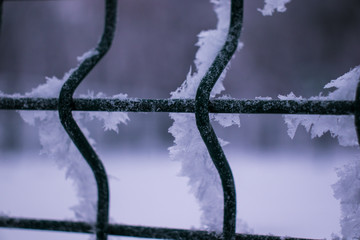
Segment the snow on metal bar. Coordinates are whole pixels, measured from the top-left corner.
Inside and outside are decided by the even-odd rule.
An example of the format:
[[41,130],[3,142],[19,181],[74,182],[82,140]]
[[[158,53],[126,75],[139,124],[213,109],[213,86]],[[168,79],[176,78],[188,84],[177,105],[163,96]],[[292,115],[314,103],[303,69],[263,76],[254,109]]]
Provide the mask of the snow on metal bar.
[[231,11],[230,24],[225,44],[217,55],[214,61],[201,81],[197,89],[195,101],[195,114],[197,127],[220,177],[223,190],[224,207],[223,214],[223,233],[224,239],[229,240],[235,239],[236,223],[236,196],[235,185],[233,175],[230,167],[217,137],[211,125],[209,115],[209,104],[210,94],[216,83],[232,57],[237,48],[238,42],[242,28],[243,14],[243,0],[231,0]]
[[[315,100],[244,100],[233,99],[229,100],[209,100],[209,113],[231,113],[254,114],[301,114],[324,115],[351,115],[355,113],[355,101],[337,101],[329,100],[325,101]],[[192,99],[120,99],[94,98],[90,99],[82,98],[73,98],[72,111],[95,111],[118,112],[166,112],[191,113],[195,113],[195,101]],[[27,98],[5,97],[0,97],[0,110],[58,110],[58,99],[54,98]]]
[[[218,240],[223,239],[222,236],[214,232],[181,229],[161,228],[154,227],[134,226],[114,224],[109,224],[106,231],[109,235],[135,237],[159,239],[169,239],[182,240],[186,239],[191,240]],[[13,228],[30,229],[54,231],[80,233],[85,233],[90,234],[94,233],[94,229],[91,224],[84,222],[61,221],[49,220],[32,219],[18,218],[0,217],[0,227]],[[235,234],[235,240],[304,240],[306,239],[297,238],[272,236],[245,234]]]

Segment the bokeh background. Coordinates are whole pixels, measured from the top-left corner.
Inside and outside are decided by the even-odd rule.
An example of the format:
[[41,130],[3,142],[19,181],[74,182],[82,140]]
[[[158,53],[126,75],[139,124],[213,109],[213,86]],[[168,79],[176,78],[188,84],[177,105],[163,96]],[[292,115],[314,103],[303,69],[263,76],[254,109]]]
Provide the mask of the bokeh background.
[[[288,137],[286,127],[280,115],[241,115],[241,127],[222,128],[215,124],[217,135],[231,143],[224,149],[229,154],[238,188],[240,216],[258,233],[265,234],[269,233],[305,237],[328,237],[331,232],[339,231],[339,204],[333,199],[330,184],[337,180],[333,168],[345,159],[341,152],[349,153],[354,150],[340,148],[335,140],[328,134],[319,139],[311,139],[304,129],[299,129],[293,140]],[[318,95],[324,85],[360,64],[360,13],[360,0],[292,0],[285,13],[276,13],[271,17],[265,17],[256,9],[264,7],[264,0],[247,0],[245,4],[244,26],[241,37],[244,47],[237,53],[225,80],[226,93],[235,98],[252,99],[259,96],[276,98],[293,92],[304,97]],[[120,93],[139,98],[167,98],[184,80],[193,62],[196,51],[197,34],[201,31],[215,28],[216,17],[208,0],[121,0],[118,4],[118,21],[114,43],[105,57],[81,84],[77,94],[87,93],[87,91],[102,92],[109,96]],[[170,165],[166,149],[172,145],[173,139],[168,130],[172,123],[167,113],[131,113],[129,124],[120,126],[119,133],[104,132],[100,123],[94,122],[88,123],[92,138],[97,142],[97,148],[111,174],[115,176],[120,175],[120,182],[112,190],[116,208],[122,200],[126,202],[118,210],[123,213],[121,222],[128,223],[178,227],[198,224],[198,208],[188,191],[185,180],[175,180],[179,166]],[[33,88],[45,82],[45,76],[62,78],[63,74],[77,65],[77,58],[96,44],[101,34],[103,23],[103,0],[5,0],[3,10],[3,17],[0,38],[0,91],[8,94],[29,92]],[[59,218],[71,218],[70,208],[76,201],[71,183],[63,185],[64,172],[37,155],[40,149],[36,128],[26,125],[15,111],[0,111],[0,147],[1,183],[0,212],[18,216]],[[29,236],[29,232],[19,232],[0,230],[0,239],[19,239]],[[67,238],[64,234],[57,237],[50,234],[43,238],[38,235],[32,239],[74,239],[72,235]],[[178,202],[166,193],[176,188],[181,195],[174,195]],[[170,209],[177,210],[183,218],[174,216]],[[134,200],[130,196],[136,196],[136,201],[147,200],[133,206]],[[161,212],[145,212],[153,209],[168,209]],[[184,202],[189,202],[189,208],[178,207]],[[59,204],[55,208],[48,202]],[[192,220],[187,222],[185,215]],[[88,239],[81,235],[79,239]]]
[[[360,63],[359,31],[360,17],[358,13],[360,2],[356,0],[347,0],[340,3],[336,0],[318,1],[308,0],[292,1],[285,13],[276,13],[271,17],[264,17],[256,10],[264,5],[262,0],[252,0],[245,3],[244,29],[240,38],[245,47],[236,54],[225,81],[226,93],[236,98],[253,98],[259,96],[277,98],[278,94],[286,95],[292,91],[297,95],[308,97],[318,94],[326,83],[342,75]],[[81,85],[77,93],[85,93],[90,90],[96,93],[101,91],[109,95],[125,92],[129,97],[152,98],[168,98],[170,92],[180,86],[193,63],[196,47],[197,35],[200,31],[215,28],[216,17],[208,0],[184,0],[180,1],[166,0],[121,0],[118,5],[118,21],[115,41],[108,54]],[[60,78],[71,68],[77,65],[76,58],[96,44],[102,31],[103,19],[103,2],[98,0],[12,1],[4,2],[3,22],[0,41],[0,90],[5,93],[25,93],[45,81],[45,76],[56,76]],[[300,131],[293,142],[289,141],[281,116],[254,116],[242,115],[242,128],[219,129],[219,135],[231,141],[235,148],[252,148],[261,150],[297,146],[300,142],[315,150],[337,141],[326,137],[319,141],[310,141],[304,131]],[[94,127],[92,134],[99,144],[120,148],[139,147],[169,147],[174,139],[166,132],[172,122],[166,114],[130,114],[131,122],[126,126],[121,127],[120,134],[104,133],[100,126]],[[28,141],[35,132],[23,123],[15,112],[2,112],[0,119],[0,149],[8,151],[37,147],[37,141]]]

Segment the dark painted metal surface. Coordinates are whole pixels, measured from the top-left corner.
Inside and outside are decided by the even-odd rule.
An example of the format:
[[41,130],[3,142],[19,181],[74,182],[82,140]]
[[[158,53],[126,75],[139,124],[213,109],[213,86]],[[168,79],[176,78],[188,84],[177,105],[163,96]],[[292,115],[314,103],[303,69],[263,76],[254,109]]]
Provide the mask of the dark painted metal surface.
[[97,240],[107,240],[107,235],[106,230],[109,219],[109,189],[107,175],[104,166],[94,150],[78,126],[72,115],[73,95],[76,89],[88,74],[96,65],[108,51],[111,45],[114,35],[116,22],[117,0],[105,0],[105,21],[104,30],[100,41],[96,47],[92,52],[69,77],[63,85],[59,95],[58,108],[60,120],[67,133],[89,165],[93,172],[97,185],[98,196],[96,226],[96,236]]
[[222,48],[216,57],[214,61],[201,81],[197,90],[195,101],[195,110],[196,124],[200,134],[205,144],[213,162],[219,174],[222,183],[224,204],[223,217],[223,235],[225,240],[231,240],[235,239],[236,221],[236,198],[235,185],[232,172],[218,139],[210,123],[209,110],[209,104],[210,94],[221,74],[229,62],[237,48],[238,43],[242,27],[243,15],[243,0],[231,0],[231,9],[230,24],[226,41]]
[[[163,228],[139,226],[134,226],[115,224],[109,224],[107,230],[106,230],[109,235],[134,237],[164,239],[171,239],[182,240],[186,239],[191,240],[218,240],[223,239],[222,236],[214,232],[194,230]],[[41,220],[18,218],[14,218],[0,217],[0,227],[13,228],[31,229],[80,233],[86,233],[90,234],[94,232],[93,226],[91,224],[84,222],[58,221],[50,220]],[[235,234],[235,240],[305,240],[305,239],[286,237],[272,236],[245,234]]]
[[[353,115],[355,112],[355,101],[328,101],[306,100],[294,101],[296,100],[241,100],[234,99],[230,100],[209,100],[209,113],[216,113],[263,114],[301,114],[324,115]],[[73,111],[95,111],[118,112],[166,112],[191,113],[195,113],[195,101],[191,99],[108,99],[100,98],[94,99],[74,98],[71,106]],[[28,98],[0,97],[0,110],[58,110],[58,98]]]
[[360,80],[357,85],[354,107],[354,113],[355,117],[354,121],[357,135],[357,137],[359,145],[360,147]]

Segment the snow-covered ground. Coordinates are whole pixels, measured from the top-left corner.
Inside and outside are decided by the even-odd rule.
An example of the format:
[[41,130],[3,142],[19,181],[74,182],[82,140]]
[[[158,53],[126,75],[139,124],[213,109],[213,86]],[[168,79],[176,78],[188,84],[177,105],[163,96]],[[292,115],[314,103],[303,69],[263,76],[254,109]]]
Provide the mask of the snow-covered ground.
[[[331,233],[338,233],[340,229],[339,224],[340,209],[339,204],[333,197],[331,186],[337,179],[334,168],[341,165],[347,159],[355,157],[349,153],[337,153],[313,155],[308,153],[290,153],[282,152],[268,153],[242,152],[228,152],[228,157],[234,173],[237,191],[238,209],[238,217],[244,220],[258,234],[269,234],[298,237],[317,238],[330,238]],[[200,212],[194,197],[190,194],[185,178],[177,176],[180,166],[179,162],[171,162],[165,151],[160,153],[131,153],[110,152],[100,153],[110,177],[111,198],[110,209],[111,218],[118,223],[154,226],[185,228],[198,227]],[[0,164],[0,213],[12,216],[31,217],[51,219],[73,219],[70,207],[76,204],[75,192],[70,181],[65,179],[64,171],[58,169],[52,161],[39,156],[34,152],[20,154],[2,154]],[[75,234],[0,229],[0,240],[29,239],[63,239],[88,239],[87,235]]]

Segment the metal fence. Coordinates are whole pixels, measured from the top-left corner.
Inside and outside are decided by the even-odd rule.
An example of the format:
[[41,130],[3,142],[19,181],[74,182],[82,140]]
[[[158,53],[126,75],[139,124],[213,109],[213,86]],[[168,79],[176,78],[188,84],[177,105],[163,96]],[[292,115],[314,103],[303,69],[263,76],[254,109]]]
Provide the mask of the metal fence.
[[[231,0],[231,14],[230,25],[226,41],[224,45],[199,85],[195,99],[96,99],[72,98],[75,90],[88,74],[108,51],[111,45],[115,29],[117,0],[105,0],[105,25],[101,40],[96,47],[96,54],[86,58],[64,83],[58,98],[30,98],[0,97],[0,109],[7,110],[49,110],[58,111],[62,125],[91,168],[96,179],[98,196],[96,223],[69,221],[57,221],[41,219],[30,219],[6,217],[0,217],[0,227],[7,228],[29,229],[81,233],[96,234],[96,240],[106,240],[108,235],[166,239],[244,239],[294,239],[296,238],[245,234],[235,234],[236,216],[236,196],[233,176],[225,155],[209,120],[209,113],[271,114],[355,115],[355,123],[358,139],[360,131],[360,89],[358,85],[355,101],[323,101],[301,100],[297,101],[285,100],[218,100],[210,99],[210,92],[236,50],[242,27],[243,11],[243,0]],[[221,179],[224,196],[224,210],[223,233],[204,231],[123,225],[109,223],[109,191],[107,175],[104,166],[73,118],[72,111],[143,112],[163,112],[194,113],[196,118],[196,124]],[[4,0],[0,0],[0,28],[1,22],[2,5]]]

